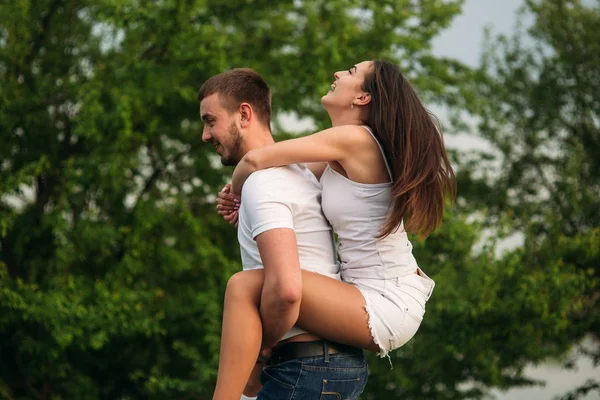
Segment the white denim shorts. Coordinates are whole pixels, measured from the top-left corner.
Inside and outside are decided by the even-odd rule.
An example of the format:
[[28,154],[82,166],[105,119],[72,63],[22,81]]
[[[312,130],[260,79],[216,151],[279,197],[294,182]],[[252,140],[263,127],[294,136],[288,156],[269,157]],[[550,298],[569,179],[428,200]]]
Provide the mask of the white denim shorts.
[[370,330],[375,343],[380,348],[379,357],[386,357],[389,352],[406,344],[416,333],[423,319],[425,311],[425,304],[430,297],[435,285],[434,281],[427,276],[422,270],[418,269],[419,274],[413,273],[405,276],[389,279],[347,278],[346,282],[353,284],[359,289],[365,298]]

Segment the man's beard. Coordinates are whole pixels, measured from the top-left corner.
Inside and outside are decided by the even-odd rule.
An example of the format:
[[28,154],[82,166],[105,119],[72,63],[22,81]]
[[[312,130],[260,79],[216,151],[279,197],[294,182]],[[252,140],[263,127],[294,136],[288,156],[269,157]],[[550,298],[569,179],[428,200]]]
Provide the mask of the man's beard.
[[240,133],[234,122],[232,122],[228,130],[228,137],[232,139],[232,144],[227,151],[227,154],[225,154],[221,157],[221,161],[222,165],[227,166],[236,166],[239,162],[243,156],[242,151],[243,139],[240,134]]

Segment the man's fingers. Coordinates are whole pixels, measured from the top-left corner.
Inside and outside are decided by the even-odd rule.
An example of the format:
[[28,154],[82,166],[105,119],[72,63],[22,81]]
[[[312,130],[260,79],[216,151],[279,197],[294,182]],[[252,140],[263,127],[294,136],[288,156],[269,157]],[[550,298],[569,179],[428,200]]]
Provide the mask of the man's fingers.
[[268,365],[270,360],[272,357],[272,349],[262,349],[259,355],[259,360],[262,360],[265,365]]

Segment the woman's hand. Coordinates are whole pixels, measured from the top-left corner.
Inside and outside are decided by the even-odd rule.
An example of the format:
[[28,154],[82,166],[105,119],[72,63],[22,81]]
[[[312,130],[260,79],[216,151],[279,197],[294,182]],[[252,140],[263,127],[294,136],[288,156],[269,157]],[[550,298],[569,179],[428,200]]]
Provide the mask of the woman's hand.
[[231,184],[226,184],[222,190],[218,193],[217,200],[217,213],[223,217],[225,221],[237,227],[238,223],[238,214],[240,203],[240,197],[231,194]]

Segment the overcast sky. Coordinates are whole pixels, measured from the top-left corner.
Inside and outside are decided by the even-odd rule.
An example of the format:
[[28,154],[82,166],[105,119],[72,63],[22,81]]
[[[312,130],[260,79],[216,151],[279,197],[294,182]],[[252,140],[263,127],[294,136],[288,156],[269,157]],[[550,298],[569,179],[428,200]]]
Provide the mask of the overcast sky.
[[450,28],[442,33],[433,43],[434,54],[456,58],[471,66],[477,66],[483,43],[483,33],[484,27],[488,26],[496,33],[510,34],[514,28],[517,10],[522,6],[524,0],[467,0],[463,8],[463,13],[455,19]]
[[[523,0],[466,0],[462,15],[456,18],[450,28],[442,33],[433,43],[434,54],[455,58],[471,66],[478,66],[483,43],[483,31],[486,26],[490,27],[493,33],[500,34],[509,34],[513,31],[516,20],[516,11],[523,5]],[[505,392],[493,391],[498,400],[551,400],[556,396],[562,395],[577,384],[585,382],[589,378],[600,378],[600,369],[594,369],[589,361],[581,360],[578,364],[579,370],[571,372],[566,372],[556,365],[551,364],[529,368],[527,371],[530,377],[547,381],[546,386],[523,389],[516,389]],[[475,143],[465,137],[453,139],[449,138],[448,143],[463,148]],[[596,394],[587,396],[584,400],[600,400],[600,396]]]

